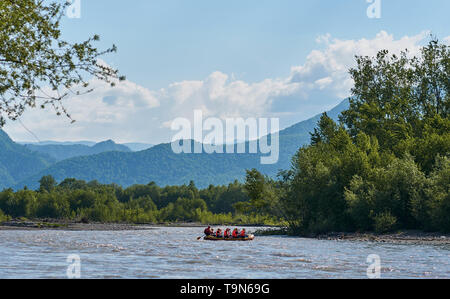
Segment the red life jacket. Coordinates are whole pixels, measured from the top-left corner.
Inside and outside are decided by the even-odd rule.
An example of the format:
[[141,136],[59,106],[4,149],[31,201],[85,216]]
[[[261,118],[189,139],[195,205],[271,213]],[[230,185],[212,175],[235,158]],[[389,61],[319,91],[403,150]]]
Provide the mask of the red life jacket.
[[224,233],[224,237],[226,238],[229,237],[229,231],[226,230]]
[[238,231],[236,230],[234,230],[232,234],[232,236],[236,238],[237,236],[238,238]]
[[245,237],[246,235],[245,231],[241,231],[240,235],[241,237]]
[[206,235],[211,234],[211,229],[210,228],[206,228],[204,231],[205,236]]

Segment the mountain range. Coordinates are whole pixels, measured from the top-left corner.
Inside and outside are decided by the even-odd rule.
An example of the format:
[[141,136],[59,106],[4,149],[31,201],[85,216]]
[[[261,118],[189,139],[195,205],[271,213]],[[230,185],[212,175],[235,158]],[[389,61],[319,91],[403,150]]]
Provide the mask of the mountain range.
[[[171,144],[160,144],[139,152],[123,151],[105,151],[97,154],[80,156],[53,162],[61,157],[50,156],[48,152],[33,152],[25,146],[21,146],[20,150],[30,154],[36,161],[37,165],[28,171],[29,176],[23,175],[9,180],[0,186],[11,186],[12,182],[17,182],[13,185],[16,190],[25,186],[34,189],[39,186],[38,180],[45,175],[52,175],[58,182],[68,178],[74,178],[88,181],[96,180],[102,183],[115,183],[125,187],[135,184],[146,184],[152,181],[161,186],[187,184],[191,179],[200,187],[206,187],[211,184],[227,184],[237,179],[243,181],[246,169],[256,168],[265,174],[273,177],[282,169],[288,169],[291,164],[291,159],[298,149],[310,142],[310,134],[316,126],[320,118],[320,114],[305,121],[300,122],[279,132],[280,154],[278,163],[270,165],[261,165],[260,160],[261,154],[176,154],[172,151]],[[337,120],[339,114],[348,108],[348,101],[347,99],[327,113],[332,118]],[[0,178],[3,182],[1,174],[3,161],[0,159]],[[0,142],[0,151],[3,152],[3,146]]]
[[45,169],[55,163],[56,160],[47,155],[33,152],[25,147],[12,141],[8,135],[4,131],[0,130],[0,188],[10,187],[19,182]]
[[[91,147],[95,146],[98,143],[91,141],[66,141],[62,142],[56,141],[42,141],[38,142],[16,142],[22,145],[38,146],[59,145],[69,146],[74,145],[82,145],[86,146]],[[145,150],[150,148],[155,145],[145,143],[129,142],[131,143],[127,143],[117,144],[125,146],[134,152],[139,151]],[[79,156],[82,154],[78,154],[74,156]]]
[[47,144],[43,145],[37,144],[25,144],[24,146],[33,152],[37,152],[39,153],[48,155],[53,158],[57,161],[60,161],[80,156],[85,156],[98,154],[103,152],[112,151],[127,152],[131,152],[131,149],[124,145],[120,145],[111,140],[108,140],[103,142],[97,143],[91,146],[82,144]]

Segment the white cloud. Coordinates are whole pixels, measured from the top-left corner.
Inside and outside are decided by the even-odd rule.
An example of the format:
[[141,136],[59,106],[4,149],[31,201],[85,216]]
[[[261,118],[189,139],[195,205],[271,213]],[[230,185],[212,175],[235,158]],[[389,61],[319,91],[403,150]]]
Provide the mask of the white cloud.
[[205,116],[234,117],[246,117],[250,116],[261,115],[268,111],[272,100],[281,95],[286,94],[292,94],[298,88],[298,84],[293,84],[285,80],[269,79],[254,83],[248,83],[243,81],[230,79],[228,75],[217,71],[208,76],[204,81],[186,81],[172,84],[166,89],[160,90],[159,95],[161,102],[171,106],[170,113],[177,117],[184,117],[191,116],[194,109],[199,109],[203,110]]
[[[129,81],[121,82],[114,88],[95,80],[90,83],[95,88],[94,92],[65,101],[68,110],[77,122],[71,126],[63,117],[56,117],[51,109],[44,111],[31,110],[25,113],[22,122],[42,139],[70,140],[89,139],[98,141],[111,138],[120,142],[131,141],[138,141],[154,143],[170,140],[173,133],[169,130],[171,120],[180,117],[192,118],[194,110],[201,109],[205,117],[211,116],[222,117],[281,117],[282,127],[302,120],[332,107],[348,96],[353,82],[348,73],[348,69],[354,66],[354,55],[374,56],[379,50],[386,49],[396,54],[407,48],[412,53],[418,52],[428,33],[424,32],[414,36],[406,36],[396,39],[385,31],[381,31],[372,39],[348,40],[333,38],[328,34],[318,37],[316,41],[322,49],[311,51],[304,64],[292,67],[289,74],[284,78],[270,78],[257,82],[244,82],[217,70],[203,80],[176,82],[163,89],[153,91]],[[15,140],[30,140],[30,134],[18,123],[9,123],[5,129]],[[450,42],[449,36],[445,41]]]
[[[151,91],[130,81],[116,82],[116,87],[112,88],[107,84],[96,79],[91,79],[89,88],[94,88],[93,92],[73,97],[63,100],[63,105],[75,121],[74,125],[64,116],[57,117],[53,108],[48,107],[44,110],[37,108],[26,111],[21,122],[26,125],[25,129],[20,122],[9,122],[5,130],[16,140],[32,140],[27,128],[34,132],[41,139],[70,140],[90,139],[95,140],[102,140],[112,138],[122,139],[119,137],[129,135],[131,141],[138,137],[117,128],[123,127],[129,130],[134,125],[133,116],[142,111],[151,110],[159,106],[159,102]],[[45,90],[46,94],[51,94],[50,90]]]
[[330,93],[342,98],[349,96],[349,91],[353,83],[348,74],[348,70],[355,65],[355,55],[366,56],[375,56],[380,49],[387,49],[392,53],[398,54],[407,48],[413,55],[418,53],[422,42],[428,34],[428,32],[423,32],[415,36],[410,37],[406,36],[397,40],[391,35],[384,31],[380,31],[374,39],[346,40],[334,39],[328,34],[317,39],[317,42],[324,44],[326,48],[323,50],[315,50],[310,53],[305,64],[291,68],[291,81],[306,83],[305,87],[312,90],[318,89],[323,90],[326,88]]

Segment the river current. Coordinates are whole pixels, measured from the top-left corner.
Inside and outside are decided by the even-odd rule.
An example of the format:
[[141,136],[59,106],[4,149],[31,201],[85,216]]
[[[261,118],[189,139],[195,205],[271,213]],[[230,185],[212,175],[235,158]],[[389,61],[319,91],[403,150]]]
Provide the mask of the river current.
[[[0,231],[0,278],[67,278],[67,268],[75,263],[79,266],[81,278],[191,278],[210,279],[221,278],[258,279],[301,278],[367,278],[367,268],[373,265],[374,259],[367,261],[369,256],[379,257],[382,278],[450,278],[450,245],[410,245],[353,241],[338,241],[307,239],[279,236],[257,237],[253,242],[216,242],[197,240],[203,230],[198,228],[152,228],[148,230],[123,231]],[[70,255],[81,258],[79,260],[67,259]]]

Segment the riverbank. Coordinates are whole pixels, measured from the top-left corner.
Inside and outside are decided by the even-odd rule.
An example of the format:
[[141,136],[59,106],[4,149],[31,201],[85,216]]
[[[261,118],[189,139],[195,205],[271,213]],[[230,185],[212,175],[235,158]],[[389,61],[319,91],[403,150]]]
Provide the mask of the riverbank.
[[[74,231],[108,231],[141,230],[149,230],[160,227],[191,227],[198,228],[201,233],[206,225],[199,223],[192,222],[162,223],[137,224],[129,223],[103,223],[91,222],[87,223],[71,221],[63,221],[51,219],[49,220],[27,220],[16,219],[4,223],[0,223],[0,230],[51,230]],[[230,225],[230,227],[270,227],[268,226],[246,225]],[[224,227],[227,225],[217,225],[217,227]]]
[[[310,235],[298,236],[302,238],[322,240],[345,241],[352,241],[367,242],[382,243],[407,244],[450,245],[450,234],[445,234],[441,233],[417,231],[410,230],[408,231],[400,231],[393,233],[384,234],[368,233],[327,233],[315,235]],[[261,230],[254,233],[258,236],[272,236],[287,235],[286,229],[269,229],[267,230]]]
[[353,241],[357,241],[381,243],[407,244],[411,244],[446,245],[450,245],[450,234],[437,233],[433,232],[411,231],[400,231],[393,233],[386,234],[364,233],[334,233],[322,234],[315,237],[316,239],[323,240]]
[[147,225],[143,225],[124,223],[83,223],[79,222],[47,221],[32,221],[28,220],[26,221],[11,221],[0,224],[0,231],[5,230],[26,230],[30,231],[35,230],[51,230],[74,231],[113,231],[136,230],[148,230],[152,228]]
[[[206,225],[199,223],[166,223],[144,224],[122,223],[88,223],[64,221],[52,220],[13,220],[0,224],[0,231],[9,230],[50,230],[73,231],[125,231],[148,230],[154,229],[160,227],[186,227],[199,228],[199,233]],[[393,233],[387,234],[363,233],[327,233],[318,235],[298,236],[304,238],[322,240],[347,241],[372,242],[379,243],[408,244],[450,245],[450,234],[433,233],[418,231],[401,231]],[[251,227],[260,227],[262,228],[253,233],[257,236],[275,236],[286,235],[285,230],[273,227],[251,225]],[[239,227],[249,227],[244,225],[239,225]]]

